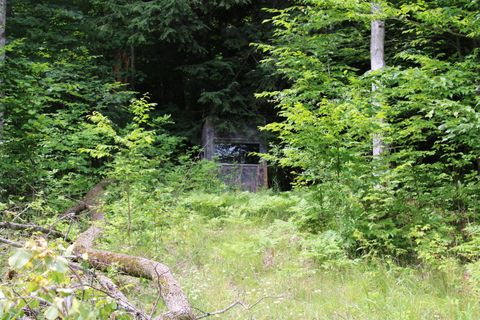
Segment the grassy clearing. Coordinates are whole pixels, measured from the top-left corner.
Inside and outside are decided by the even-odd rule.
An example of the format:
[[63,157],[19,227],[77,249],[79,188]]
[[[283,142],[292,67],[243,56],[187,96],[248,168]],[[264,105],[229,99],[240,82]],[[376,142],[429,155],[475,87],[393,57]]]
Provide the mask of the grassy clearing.
[[[270,194],[257,195],[239,194],[211,195],[194,193],[176,207],[170,219],[175,221],[166,227],[164,223],[139,224],[130,241],[126,240],[122,221],[110,229],[110,241],[103,246],[152,257],[171,266],[194,306],[205,311],[220,309],[239,299],[251,305],[263,297],[268,297],[249,311],[238,307],[218,317],[222,319],[478,319],[480,308],[477,281],[456,264],[444,265],[444,269],[413,268],[399,267],[390,262],[352,261],[335,254],[335,250],[327,246],[309,246],[309,238],[298,231],[292,223],[273,219],[287,216],[289,210],[297,205],[297,201]],[[272,218],[259,218],[258,210],[264,214],[266,209]],[[159,206],[157,212],[164,212],[159,204],[149,204]],[[317,257],[330,257],[319,262]],[[259,201],[254,205],[250,205],[255,199]],[[325,256],[319,250],[327,251]],[[146,300],[146,296],[136,298]]]

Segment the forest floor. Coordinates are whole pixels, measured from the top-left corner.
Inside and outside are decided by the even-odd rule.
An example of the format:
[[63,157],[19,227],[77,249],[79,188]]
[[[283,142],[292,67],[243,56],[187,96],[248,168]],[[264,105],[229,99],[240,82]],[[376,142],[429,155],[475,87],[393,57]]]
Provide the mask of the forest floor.
[[[477,319],[480,313],[479,294],[469,280],[464,267],[453,265],[440,268],[414,267],[401,267],[391,262],[374,260],[352,261],[337,254],[334,247],[328,245],[312,246],[306,235],[299,232],[293,223],[280,219],[260,217],[267,210],[281,216],[281,210],[287,210],[290,204],[287,198],[269,193],[257,195],[237,192],[215,195],[193,193],[180,203],[168,209],[161,203],[148,203],[149,210],[141,211],[151,218],[142,219],[141,215],[134,217],[130,236],[126,235],[125,220],[112,218],[101,246],[107,248],[149,257],[165,263],[170,266],[198,312],[219,310],[238,300],[252,308],[246,309],[239,305],[216,317],[222,319]],[[148,308],[148,304],[153,302],[155,295],[145,282],[135,282],[125,279],[125,285],[132,299]],[[117,209],[123,206],[117,203],[109,209]],[[249,207],[249,215],[242,209]],[[159,217],[152,220],[151,215]]]

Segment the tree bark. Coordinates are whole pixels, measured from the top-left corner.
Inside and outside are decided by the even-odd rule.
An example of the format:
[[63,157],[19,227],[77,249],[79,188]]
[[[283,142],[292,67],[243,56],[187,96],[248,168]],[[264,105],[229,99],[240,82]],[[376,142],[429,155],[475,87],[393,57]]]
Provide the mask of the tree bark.
[[136,58],[135,47],[132,45],[130,45],[130,85],[132,89],[135,89],[136,75]]
[[95,220],[104,219],[101,217],[96,216],[100,214],[94,209],[97,203],[98,197],[103,193],[105,188],[109,183],[107,180],[103,180],[93,187],[84,197],[84,198],[72,207],[64,211],[62,216],[69,215],[77,215],[81,212],[85,210],[90,210],[93,215],[95,215],[93,218]]
[[5,55],[4,49],[6,44],[6,18],[7,4],[7,0],[0,0],[0,51],[1,49],[0,56],[0,61],[1,63],[4,59]]
[[[5,56],[6,34],[6,18],[7,4],[7,0],[0,0],[0,72],[3,72],[3,67]],[[4,104],[0,102],[0,143],[2,140],[3,131],[4,123]],[[4,92],[0,88],[0,98],[4,98]],[[1,79],[0,81],[0,87],[2,86]]]
[[[371,38],[370,45],[371,67],[372,71],[383,69],[385,66],[385,50],[384,46],[385,40],[385,22],[381,20],[373,20],[371,23]],[[384,152],[385,148],[383,137],[381,134],[375,134],[373,137],[373,158],[378,157]],[[381,12],[381,8],[378,3],[372,2],[372,14],[377,14]],[[374,96],[374,106],[379,107],[379,102],[375,98],[375,92],[378,88],[374,83],[372,86],[372,93]],[[378,120],[382,123],[383,121],[382,119]]]

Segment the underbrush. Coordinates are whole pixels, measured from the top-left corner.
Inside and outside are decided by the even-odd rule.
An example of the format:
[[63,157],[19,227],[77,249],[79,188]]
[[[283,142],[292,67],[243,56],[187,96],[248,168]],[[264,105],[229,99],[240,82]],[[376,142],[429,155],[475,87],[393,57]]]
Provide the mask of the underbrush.
[[[159,190],[148,197],[132,197],[130,205],[133,217],[130,236],[125,233],[128,222],[126,201],[112,201],[108,206],[110,225],[101,247],[144,255],[165,263],[173,269],[194,307],[204,311],[221,309],[237,299],[255,307],[247,310],[237,307],[219,317],[225,319],[476,319],[480,308],[478,303],[480,283],[479,263],[461,264],[460,260],[446,257],[432,261],[426,259],[401,267],[395,259],[386,257],[350,255],[341,232],[332,228],[315,233],[307,232],[298,221],[298,216],[313,208],[307,201],[309,196],[296,192],[278,194],[268,191],[256,193],[222,191],[214,193],[191,191],[176,195]],[[138,297],[138,303],[146,303],[154,298],[146,296]]]
[[[229,189],[216,177],[217,167],[212,162],[194,161],[192,154],[178,159],[178,163],[155,161],[139,152],[136,145],[130,146],[130,137],[104,175],[112,181],[102,201],[108,224],[98,247],[148,257],[170,266],[198,313],[220,309],[238,300],[252,307],[247,309],[238,306],[221,315],[222,319],[475,319],[480,311],[480,271],[478,248],[480,234],[474,211],[462,214],[445,206],[437,206],[386,188],[371,189],[369,194],[357,194],[342,184],[326,184],[284,192],[264,191],[252,193]],[[59,214],[75,200],[40,193],[20,207],[12,201],[3,205],[5,220],[20,218],[25,221],[54,227],[73,238],[88,225],[88,219],[77,221],[61,219]],[[157,292],[148,281],[127,279],[112,268],[110,274],[139,306],[146,311],[155,303]],[[149,145],[139,144],[141,149],[156,150]]]
[[[236,307],[218,317],[222,319],[466,319],[476,319],[480,311],[480,265],[476,260],[477,229],[472,226],[467,230],[470,236],[453,248],[448,248],[440,236],[432,236],[431,227],[423,226],[411,231],[416,241],[417,258],[407,263],[390,256],[353,254],[346,237],[347,231],[356,226],[354,219],[345,219],[346,206],[319,221],[316,230],[308,229],[302,217],[313,216],[317,210],[326,210],[315,204],[315,194],[298,191],[278,193],[267,191],[256,193],[229,191],[218,181],[197,174],[197,182],[205,187],[184,188],[182,183],[161,184],[148,188],[141,184],[113,184],[104,197],[104,210],[107,214],[107,226],[98,247],[148,257],[170,266],[197,313],[221,309],[240,299],[248,308]],[[113,267],[109,273],[119,284],[135,303],[147,310],[155,303],[157,293],[153,284],[143,280],[133,280],[120,274]],[[190,169],[185,167],[172,171],[168,179],[180,181]],[[76,224],[71,229],[72,238],[84,226]],[[69,224],[59,221],[56,226],[65,232]],[[205,173],[213,169],[209,164],[201,164]],[[55,222],[54,216],[44,220]],[[6,263],[6,259],[1,259],[0,266]],[[213,184],[214,192],[208,190]]]

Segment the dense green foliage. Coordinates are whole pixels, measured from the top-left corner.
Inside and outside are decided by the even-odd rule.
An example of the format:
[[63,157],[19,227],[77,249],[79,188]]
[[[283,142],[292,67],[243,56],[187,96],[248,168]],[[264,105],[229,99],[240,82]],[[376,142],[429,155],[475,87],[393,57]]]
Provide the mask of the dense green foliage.
[[126,107],[133,96],[122,85],[103,79],[101,70],[94,64],[95,58],[90,56],[85,48],[79,48],[75,51],[63,50],[59,53],[53,53],[48,50],[37,52],[34,57],[28,55],[28,51],[22,42],[15,42],[8,49],[9,57],[5,64],[2,80],[5,96],[4,100],[5,114],[0,168],[3,173],[0,193],[4,196],[10,194],[22,195],[55,186],[77,185],[77,192],[83,192],[88,185],[97,180],[96,173],[100,163],[95,163],[93,158],[78,151],[82,148],[94,147],[101,141],[101,137],[94,132],[88,131],[87,118],[94,112],[102,112],[117,119],[128,114]]
[[[0,285],[0,318],[5,319],[16,319],[25,314],[25,309],[31,311],[36,310],[43,304],[49,305],[41,315],[42,319],[54,320],[59,318],[64,319],[96,319],[112,317],[119,319],[130,319],[121,311],[117,311],[115,302],[92,287],[82,291],[83,298],[72,296],[72,290],[71,285],[75,278],[71,277],[68,262],[59,252],[71,256],[72,247],[66,249],[60,244],[56,244],[50,248],[45,240],[41,239],[29,240],[25,245],[25,249],[18,249],[8,260],[10,267],[17,272],[13,280]],[[97,302],[95,306],[87,302],[91,299]]]
[[[321,231],[339,222],[347,246],[355,253],[380,253],[409,258],[415,252],[419,255],[458,253],[463,258],[476,256],[462,252],[455,245],[471,237],[470,228],[474,227],[479,208],[479,123],[477,81],[479,55],[476,46],[478,5],[468,2],[448,5],[440,1],[409,3],[382,3],[382,17],[387,24],[386,59],[387,68],[374,72],[369,71],[369,22],[376,17],[371,15],[369,2],[302,1],[299,6],[277,11],[272,23],[277,26],[274,44],[257,46],[269,54],[263,63],[275,67],[279,75],[291,83],[287,89],[259,94],[277,103],[282,121],[269,124],[264,128],[278,135],[281,143],[268,158],[286,166],[299,169],[298,183],[310,185],[317,195],[320,209],[310,216],[303,218],[305,226],[311,230]],[[390,149],[381,159],[371,158],[372,138],[380,133]],[[378,89],[372,95],[372,84]],[[334,212],[337,216],[328,218]]]
[[184,0],[180,1],[166,0],[145,1],[137,0],[107,1],[85,0],[71,1],[67,4],[61,1],[44,1],[16,0],[11,2],[11,16],[7,25],[7,33],[13,39],[26,38],[28,47],[34,51],[39,48],[47,48],[51,50],[73,49],[83,45],[95,56],[102,56],[96,63],[113,71],[114,78],[144,92],[149,92],[159,105],[158,113],[171,113],[176,121],[176,132],[188,136],[195,141],[204,118],[208,115],[226,118],[257,118],[262,104],[252,97],[263,77],[263,72],[256,67],[259,57],[250,46],[250,42],[266,40],[270,27],[261,24],[266,15],[260,8],[274,5],[275,1],[227,0],[207,2]]
[[259,55],[248,45],[253,41],[264,41],[271,28],[261,23],[266,14],[260,9],[271,4],[267,1],[255,3],[243,0],[213,1],[206,5],[199,1],[96,1],[82,0],[69,2],[16,0],[8,2],[7,22],[8,45],[6,58],[1,76],[5,94],[3,102],[5,125],[3,135],[5,143],[2,147],[2,170],[8,174],[2,177],[0,191],[4,195],[23,195],[34,190],[43,190],[60,181],[60,187],[77,184],[67,196],[78,197],[102,172],[103,161],[78,153],[79,149],[92,147],[99,141],[94,137],[85,137],[84,123],[92,113],[99,112],[110,119],[118,129],[124,128],[132,117],[127,108],[135,94],[131,91],[147,92],[156,104],[149,111],[154,119],[170,113],[176,125],[169,128],[175,135],[187,136],[186,145],[198,143],[203,120],[208,116],[222,120],[224,128],[237,122],[241,118],[261,122],[268,105],[255,99],[253,94],[262,82],[265,88],[270,86],[265,79],[266,75],[258,66]]
[[[125,231],[127,226],[126,197],[118,202],[118,193],[114,191],[109,194],[109,203],[106,209],[111,224],[98,247],[137,254],[160,260],[172,267],[177,278],[189,295],[192,305],[203,310],[219,310],[239,298],[250,306],[265,296],[269,297],[251,309],[235,308],[222,315],[222,319],[317,319],[337,319],[346,318],[382,320],[389,317],[397,319],[476,319],[479,311],[478,305],[480,273],[478,262],[463,266],[451,262],[440,269],[425,267],[398,267],[393,261],[373,259],[368,263],[346,258],[337,237],[328,232],[319,236],[302,232],[295,223],[276,219],[308,209],[301,193],[285,193],[281,195],[270,192],[257,193],[208,193],[204,191],[185,192],[179,197],[165,189],[150,197],[137,191],[132,192],[133,224],[131,236],[127,239]],[[112,268],[108,276],[116,276],[119,284],[134,303],[148,310],[155,301],[156,293],[154,285],[124,277]],[[6,295],[12,283],[26,295],[31,290],[19,285],[28,279],[28,269],[34,267],[26,265],[19,270],[20,277],[0,288]],[[86,296],[94,293],[105,314],[114,312],[109,298],[90,290]],[[80,308],[87,319],[95,319],[94,311],[88,303]],[[38,259],[37,271],[45,271],[49,282],[53,272]],[[58,244],[51,244],[50,257],[61,251]],[[68,291],[58,295],[60,302],[68,297]],[[70,280],[65,276],[61,285],[68,286]],[[77,319],[74,308],[69,319]],[[46,295],[56,296],[51,290]],[[10,301],[19,300],[13,295]],[[89,310],[91,318],[86,316]],[[120,310],[114,313],[119,316]]]
[[[221,308],[239,297],[253,303],[267,294],[273,300],[256,309],[231,311],[226,318],[291,319],[349,318],[368,319],[474,319],[478,315],[480,226],[477,219],[480,209],[480,3],[469,0],[374,1],[381,10],[373,14],[371,0],[297,0],[291,1],[211,0],[120,0],[8,0],[5,59],[0,61],[0,222],[14,221],[54,227],[74,239],[89,223],[86,216],[73,221],[61,214],[102,179],[110,183],[102,201],[108,222],[98,247],[121,252],[139,254],[171,264],[193,305],[203,309]],[[60,240],[47,243],[39,234],[24,242],[29,233],[2,229],[2,236],[26,243],[24,247],[0,260],[0,270],[9,268],[13,276],[0,285],[0,319],[18,318],[31,308],[41,310],[41,317],[69,319],[128,318],[114,300],[97,290],[70,291],[75,275],[66,265],[72,248]],[[264,190],[254,195],[223,183],[216,163],[200,160],[200,128],[206,118],[213,119],[219,129],[258,123],[269,138],[270,151],[262,156],[278,173],[272,180],[290,181],[289,190]],[[371,72],[370,39],[371,21],[382,19],[386,24],[385,68]],[[136,302],[146,310],[156,305],[154,285],[143,280],[122,287],[132,297],[141,288],[145,293]],[[372,144],[380,136],[387,151],[373,157]],[[113,267],[108,274],[121,283],[123,279]],[[415,308],[418,300],[424,309]]]

